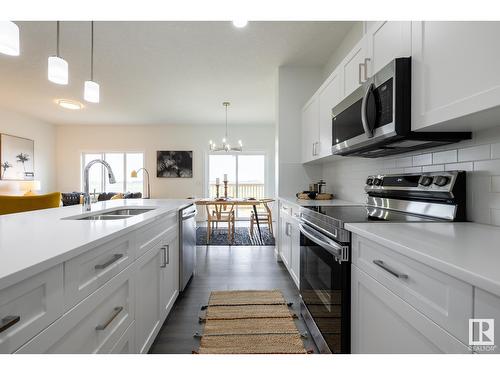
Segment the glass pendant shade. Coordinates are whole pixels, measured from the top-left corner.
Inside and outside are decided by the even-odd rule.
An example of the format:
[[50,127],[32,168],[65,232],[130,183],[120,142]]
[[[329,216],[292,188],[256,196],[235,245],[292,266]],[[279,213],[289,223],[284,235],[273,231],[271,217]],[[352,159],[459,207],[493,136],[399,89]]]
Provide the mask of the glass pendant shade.
[[65,60],[60,57],[56,56],[52,56],[48,58],[48,78],[51,82],[62,85],[68,85],[68,64]]
[[99,84],[93,81],[85,81],[84,86],[84,97],[85,101],[93,103],[99,103],[100,99],[100,88]]
[[20,53],[19,30],[18,26],[14,22],[8,21],[0,21],[0,53],[13,56],[18,56]]

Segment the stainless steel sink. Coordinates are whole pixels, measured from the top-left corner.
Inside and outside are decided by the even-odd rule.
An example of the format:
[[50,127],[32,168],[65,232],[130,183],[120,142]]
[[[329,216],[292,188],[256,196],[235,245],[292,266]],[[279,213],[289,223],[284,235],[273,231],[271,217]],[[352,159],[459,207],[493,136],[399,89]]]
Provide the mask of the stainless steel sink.
[[96,213],[84,216],[70,217],[64,219],[83,220],[90,220],[94,221],[101,220],[114,220],[125,219],[133,217],[133,216],[143,214],[155,209],[156,208],[119,208],[111,211],[97,212]]
[[139,208],[126,208],[122,209],[118,209],[116,210],[103,213],[102,215],[109,215],[128,216],[132,216],[142,214],[150,211],[153,209]]
[[99,215],[94,215],[83,217],[76,220],[113,220],[124,219],[129,218],[134,216],[130,215],[114,215],[103,214]]

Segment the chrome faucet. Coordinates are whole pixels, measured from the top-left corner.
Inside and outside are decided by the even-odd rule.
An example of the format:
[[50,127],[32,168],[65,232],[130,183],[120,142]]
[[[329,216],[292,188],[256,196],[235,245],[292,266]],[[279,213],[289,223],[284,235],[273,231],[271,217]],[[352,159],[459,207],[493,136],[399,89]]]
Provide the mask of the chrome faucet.
[[91,201],[89,191],[89,171],[93,164],[99,163],[103,165],[107,169],[108,173],[109,183],[112,184],[116,182],[114,174],[110,165],[105,161],[100,159],[96,159],[91,161],[85,166],[83,174],[84,181],[83,188],[84,192],[83,193],[83,211],[91,211]]

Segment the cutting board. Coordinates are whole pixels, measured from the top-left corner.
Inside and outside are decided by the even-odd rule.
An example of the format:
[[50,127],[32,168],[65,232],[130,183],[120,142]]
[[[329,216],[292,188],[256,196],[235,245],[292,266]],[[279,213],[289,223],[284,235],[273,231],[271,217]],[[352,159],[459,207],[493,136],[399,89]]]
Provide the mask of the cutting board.
[[[311,200],[329,200],[333,199],[333,194],[327,193],[321,193],[321,194],[307,192],[303,192],[301,193],[297,193],[296,195],[298,199]],[[315,194],[315,198],[313,195]]]

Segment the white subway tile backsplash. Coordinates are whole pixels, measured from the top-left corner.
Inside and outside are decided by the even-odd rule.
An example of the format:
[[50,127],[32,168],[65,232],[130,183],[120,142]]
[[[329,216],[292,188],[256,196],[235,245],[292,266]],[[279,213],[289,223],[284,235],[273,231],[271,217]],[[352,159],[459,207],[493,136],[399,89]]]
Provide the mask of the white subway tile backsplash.
[[444,171],[445,169],[443,164],[439,165],[435,165],[423,166],[422,168],[422,172],[431,172]]
[[457,162],[457,150],[447,150],[449,151],[445,151],[433,153],[433,162],[434,164],[453,163]]
[[490,191],[496,193],[500,193],[500,176],[491,176],[491,186]]
[[500,226],[500,209],[496,209],[492,208],[490,209],[491,223],[493,225]]
[[446,164],[445,166],[445,170],[448,171],[456,170],[469,171],[473,171],[473,163],[471,162],[464,162],[462,163],[456,163]]
[[413,156],[413,166],[419,166],[428,165],[432,164],[432,154],[430,153],[426,154],[425,154]]
[[490,159],[491,153],[491,147],[488,143],[488,145],[483,145],[471,147],[466,148],[458,150],[458,162],[465,161],[474,161],[481,160]]
[[410,156],[408,157],[407,157],[396,159],[396,167],[400,168],[403,167],[411,167],[412,165],[412,160],[413,160],[411,156]]
[[474,171],[485,173],[492,175],[500,175],[500,160],[488,160],[484,161],[478,161],[474,162]]
[[496,143],[491,145],[491,158],[494,159],[499,158],[500,160],[500,143]]
[[396,159],[385,159],[387,160],[383,160],[383,167],[386,169],[392,168],[396,168]]
[[417,173],[422,172],[422,167],[407,167],[409,168],[404,168],[404,172],[407,173]]

